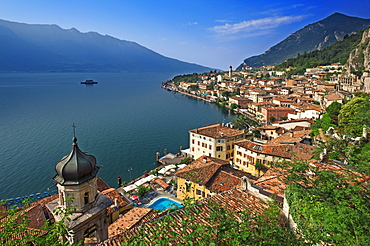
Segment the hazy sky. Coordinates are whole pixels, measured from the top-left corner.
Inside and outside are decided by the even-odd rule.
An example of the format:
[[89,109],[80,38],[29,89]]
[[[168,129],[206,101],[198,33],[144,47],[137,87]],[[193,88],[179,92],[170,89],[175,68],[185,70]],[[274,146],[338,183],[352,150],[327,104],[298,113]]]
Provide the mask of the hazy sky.
[[65,29],[75,28],[82,32],[92,31],[137,43],[163,55],[184,61],[220,69],[227,70],[230,65],[237,67],[245,58],[262,53],[285,38],[290,34],[309,24],[322,19],[335,12],[363,18],[370,18],[370,0],[306,0],[300,1],[232,0],[195,1],[191,0],[154,0],[150,1],[132,0],[36,0],[0,0],[0,19],[31,24],[56,24]]

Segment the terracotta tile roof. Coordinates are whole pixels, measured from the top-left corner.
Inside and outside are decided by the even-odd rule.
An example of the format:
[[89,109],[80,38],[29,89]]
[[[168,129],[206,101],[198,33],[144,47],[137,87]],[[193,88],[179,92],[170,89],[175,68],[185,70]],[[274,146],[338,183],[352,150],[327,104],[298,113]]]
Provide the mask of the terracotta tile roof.
[[97,187],[98,191],[102,192],[103,191],[110,188],[110,186],[105,183],[101,178],[97,178]]
[[308,122],[312,124],[314,121],[310,119],[302,118],[304,119],[295,119],[283,121],[280,121],[277,123],[281,124],[292,123],[296,122],[300,122],[304,121]]
[[267,125],[259,127],[256,129],[261,130],[276,130],[280,128],[279,126]]
[[188,131],[191,133],[194,133],[213,138],[221,139],[224,138],[229,138],[241,135],[245,134],[244,133],[244,131],[227,127],[220,124],[214,124],[216,125],[212,125],[199,128],[192,130]]
[[157,179],[153,181],[155,182],[162,187],[162,188],[167,189],[170,185],[166,183],[166,182],[161,179]]
[[175,176],[186,179],[199,184],[206,185],[210,180],[223,165],[228,165],[230,164],[226,161],[211,157],[203,156],[197,159],[174,174]]
[[[110,188],[108,189],[101,192],[101,193],[105,195],[113,201],[117,200],[118,204],[118,207],[121,208],[127,205],[127,203],[123,198],[121,194],[114,188]],[[108,215],[109,214],[115,211],[116,208],[114,206],[114,204],[107,208]]]
[[251,179],[256,179],[255,177],[243,171],[232,168],[228,162],[212,157],[202,156],[179,171],[174,175],[191,181],[198,184],[205,185],[207,189],[212,192],[217,193],[231,189],[240,185],[241,179],[244,175]]
[[309,138],[309,136],[312,130],[308,130],[310,129],[306,130],[296,131],[291,131],[287,132],[280,136],[276,138],[271,140],[268,144],[271,145],[276,145],[288,142],[294,142],[298,143],[302,141],[306,138]]
[[[183,231],[181,221],[188,218],[193,217],[192,223],[197,224],[201,224],[205,226],[214,226],[208,219],[213,208],[209,205],[209,201],[215,202],[225,209],[234,212],[237,220],[238,212],[245,211],[251,214],[254,214],[258,212],[263,212],[268,206],[257,197],[239,189],[232,189],[201,201],[200,205],[197,206],[190,210],[180,209],[165,216],[172,218],[171,219],[171,229],[176,235],[168,245],[176,245],[184,243],[183,239],[180,235],[184,233],[190,234],[192,230],[190,226],[186,232]],[[133,228],[115,236],[99,244],[100,245],[108,246],[119,245],[123,242],[136,235],[136,233],[140,233],[140,229],[143,229],[147,235],[153,235],[153,233],[159,229],[156,228],[161,226],[163,216],[153,221],[147,223],[145,227],[133,227]],[[156,245],[156,242],[151,241],[147,241],[146,245]]]
[[313,149],[315,149],[315,147],[305,144],[300,143],[292,144],[281,144],[277,145],[265,144],[258,144],[253,142],[249,140],[242,140],[235,143],[235,145],[242,147],[251,151],[257,153],[289,159],[295,159],[308,160],[311,158]]
[[[26,235],[34,235],[41,236],[47,233],[47,231],[41,231],[40,229],[47,221],[50,218],[51,222],[54,220],[53,216],[50,211],[46,209],[45,204],[58,198],[59,197],[58,193],[57,195],[50,196],[32,203],[30,205],[23,207],[25,209],[26,215],[30,220],[26,230],[23,233],[11,235],[11,240],[20,239],[21,239]],[[0,220],[7,220],[8,218],[6,215],[5,217]],[[3,228],[0,228],[0,232],[1,230]]]
[[285,170],[280,168],[270,168],[265,174],[256,181],[252,181],[252,184],[253,183],[264,190],[277,195],[281,197],[284,197],[285,189],[286,191],[287,186],[284,182],[285,178]]
[[339,97],[336,93],[333,93],[329,94],[325,96],[324,97],[329,101],[343,100],[341,99],[343,98]]
[[153,209],[149,208],[146,208],[134,207],[117,220],[108,227],[108,236],[111,237],[115,236],[119,234],[132,228],[133,227],[143,223],[143,221],[146,222],[154,219],[160,216],[156,213],[155,213]]
[[237,170],[229,166],[230,167],[223,166],[206,185],[207,189],[214,193],[218,193],[237,187],[239,187],[241,183],[241,179],[243,176],[247,176],[248,178],[253,180],[257,179],[257,178],[243,171],[239,170]]
[[3,205],[0,205],[0,219],[1,221],[1,218],[5,217],[7,214],[6,212],[1,212],[2,211],[7,211],[7,206]]

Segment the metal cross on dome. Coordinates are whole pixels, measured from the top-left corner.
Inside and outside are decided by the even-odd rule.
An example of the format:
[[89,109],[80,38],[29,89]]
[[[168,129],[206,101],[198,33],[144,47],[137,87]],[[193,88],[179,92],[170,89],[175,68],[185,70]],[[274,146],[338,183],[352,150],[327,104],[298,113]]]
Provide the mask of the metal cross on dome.
[[73,122],[72,128],[73,126],[73,134],[75,138],[75,131],[76,127],[74,123]]

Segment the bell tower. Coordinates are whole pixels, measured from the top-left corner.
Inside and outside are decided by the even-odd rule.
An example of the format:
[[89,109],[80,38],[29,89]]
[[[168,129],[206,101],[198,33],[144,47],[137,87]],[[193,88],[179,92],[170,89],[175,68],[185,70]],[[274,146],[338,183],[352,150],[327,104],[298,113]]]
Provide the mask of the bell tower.
[[56,164],[55,169],[57,173],[53,179],[57,182],[59,197],[59,203],[63,208],[67,208],[73,205],[78,212],[86,211],[91,203],[94,202],[97,190],[96,176],[100,168],[96,164],[96,158],[93,156],[81,151],[78,146],[76,137],[73,138],[72,150],[69,155],[64,157]]
[[[99,168],[96,164],[96,158],[92,155],[82,152],[78,146],[76,137],[72,138],[72,149],[70,153],[62,158],[55,166],[56,174],[53,179],[57,183],[59,198],[46,205],[50,211],[55,211],[56,208],[60,208],[73,211],[65,223],[70,230],[67,240],[73,243],[88,240],[88,241],[95,240],[94,244],[100,242],[108,238],[107,208],[114,202],[104,195],[97,191],[97,175]],[[60,215],[52,212],[57,222],[63,218]]]

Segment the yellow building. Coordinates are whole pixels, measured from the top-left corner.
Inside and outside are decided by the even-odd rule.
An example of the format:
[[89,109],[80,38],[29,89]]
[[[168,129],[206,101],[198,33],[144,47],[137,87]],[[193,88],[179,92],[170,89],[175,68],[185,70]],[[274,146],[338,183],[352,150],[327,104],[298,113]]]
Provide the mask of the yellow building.
[[240,170],[235,169],[226,161],[211,157],[202,156],[174,174],[177,178],[177,198],[183,200],[187,198],[198,200],[203,199],[241,185],[241,177],[246,176],[251,179],[255,179],[254,177]]
[[243,140],[235,143],[234,158],[234,163],[239,169],[251,174],[255,176],[260,176],[266,172],[268,167],[273,163],[284,160],[293,160],[297,159],[302,160],[308,160],[311,158],[314,147],[310,145],[297,142],[289,141],[284,142],[277,144],[273,144],[269,143],[265,144],[256,143],[249,140]]
[[233,143],[245,138],[245,132],[241,130],[231,128],[226,126],[222,124],[215,124],[188,131],[190,134],[190,148],[187,150],[191,157],[196,159],[204,155],[211,157],[215,157],[219,159],[231,161],[234,153],[234,148]]

